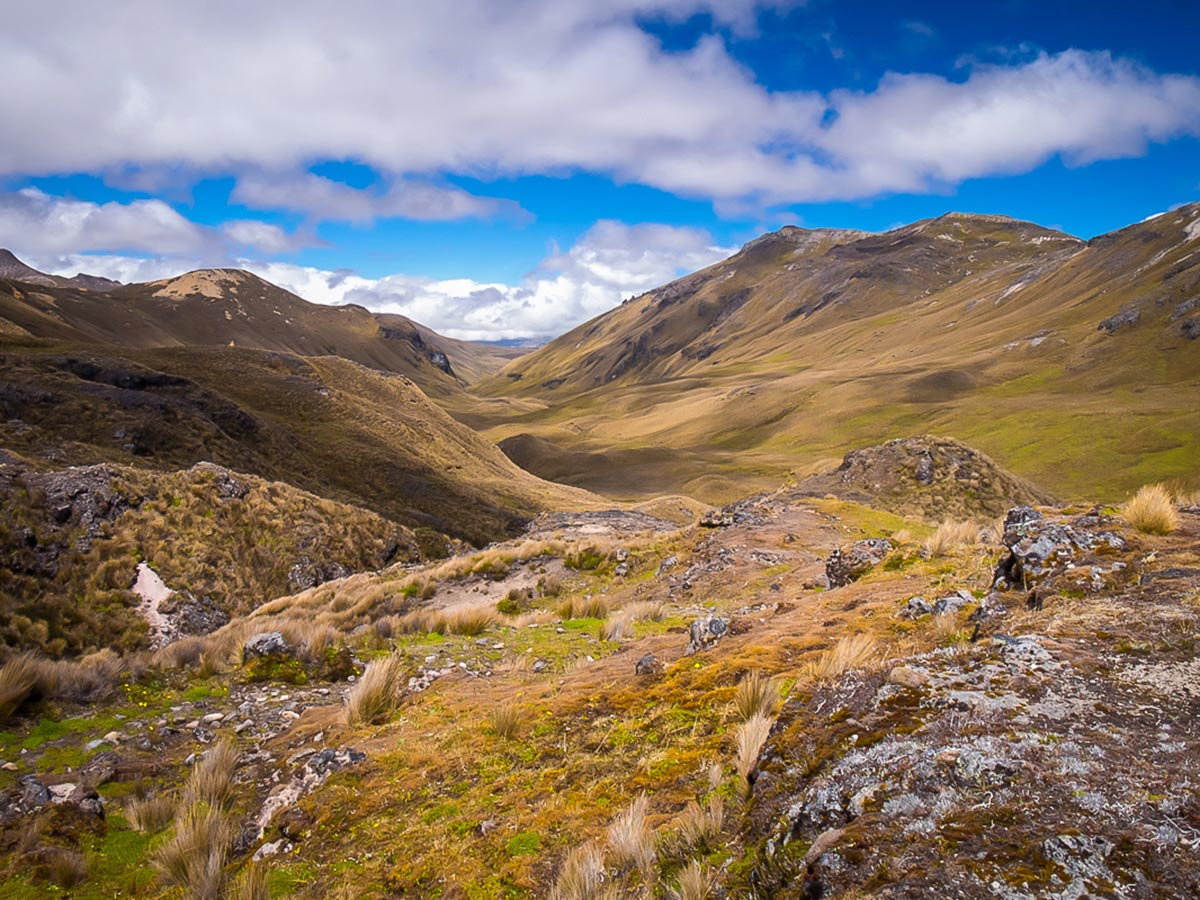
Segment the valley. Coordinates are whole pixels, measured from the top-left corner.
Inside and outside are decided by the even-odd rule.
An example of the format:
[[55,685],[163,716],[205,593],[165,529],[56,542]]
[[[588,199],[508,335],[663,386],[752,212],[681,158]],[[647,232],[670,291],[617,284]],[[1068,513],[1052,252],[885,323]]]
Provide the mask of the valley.
[[1200,761],[1200,203],[1086,241],[1008,217],[949,214],[880,233],[788,227],[753,240],[728,259],[638,296],[536,349],[454,340],[399,315],[313,303],[241,270],[209,269],[143,285],[44,274],[5,253],[0,270],[0,896],[198,900],[446,898],[973,898],[1185,897],[1200,894],[1200,797],[1191,775]]

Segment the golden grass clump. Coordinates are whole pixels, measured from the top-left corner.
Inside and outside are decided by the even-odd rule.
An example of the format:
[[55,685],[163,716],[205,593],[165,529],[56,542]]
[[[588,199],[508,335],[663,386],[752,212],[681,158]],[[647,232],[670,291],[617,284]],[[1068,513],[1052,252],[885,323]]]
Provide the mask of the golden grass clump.
[[620,641],[633,635],[633,617],[625,610],[607,619],[600,627],[600,635],[602,639],[609,641]]
[[714,884],[714,878],[710,869],[700,861],[694,860],[686,867],[680,871],[677,883],[677,890],[673,892],[673,896],[679,900],[707,900],[711,895]]
[[775,719],[762,713],[757,713],[749,718],[739,726],[736,735],[735,768],[743,780],[743,783],[748,790],[750,783],[750,777],[756,767],[759,756],[773,726]]
[[843,637],[834,647],[826,651],[814,662],[808,663],[801,672],[806,675],[819,680],[836,677],[848,671],[865,667],[875,660],[877,653],[877,642],[867,634],[855,634]]
[[612,863],[619,872],[629,871],[636,868],[641,874],[644,882],[648,882],[652,874],[656,856],[654,835],[647,822],[648,798],[643,792],[629,808],[618,814],[610,824],[607,831],[607,845]]
[[777,679],[765,676],[762,672],[755,670],[746,674],[738,684],[734,699],[735,710],[739,719],[745,721],[758,714],[773,716],[778,710],[781,700],[781,688]]
[[152,856],[152,863],[167,886],[181,887],[186,900],[220,900],[225,884],[224,868],[234,841],[234,828],[231,821],[218,809],[201,803],[181,807],[173,836],[158,845]]
[[622,609],[634,622],[647,621],[661,621],[666,615],[666,606],[661,600],[642,600],[625,605]]
[[552,900],[594,900],[600,891],[603,881],[603,854],[599,847],[592,843],[588,843],[575,848],[570,851],[564,861],[557,877],[551,896]]
[[226,900],[269,900],[270,894],[268,875],[268,869],[265,864],[251,862],[234,884],[231,891],[227,893]]
[[100,701],[111,695],[124,670],[123,662],[115,653],[102,651],[77,662],[47,659],[32,652],[25,652],[11,658],[0,669],[0,724],[15,714],[24,706],[44,700],[62,699],[82,703]]
[[517,736],[521,724],[522,712],[518,706],[506,703],[493,708],[489,714],[488,719],[491,731],[497,737],[505,739],[511,739]]
[[1171,494],[1162,484],[1145,485],[1122,507],[1122,516],[1130,526],[1143,533],[1161,535],[1170,534],[1179,528],[1180,519]]
[[233,743],[226,738],[208,750],[192,770],[185,785],[182,802],[183,807],[203,804],[216,809],[227,808],[232,802],[234,795],[233,777],[240,755]]
[[720,794],[713,794],[711,798],[703,805],[693,800],[689,802],[676,821],[676,832],[679,843],[684,850],[689,851],[695,849],[707,854],[718,849],[720,838],[724,823],[724,801]]
[[453,610],[444,614],[443,618],[445,623],[444,631],[448,633],[466,636],[478,636],[500,620],[495,609],[488,607],[468,607]]
[[155,834],[167,826],[175,816],[176,804],[172,798],[164,794],[157,794],[141,798],[133,798],[126,803],[123,810],[124,816],[130,827],[143,834]]
[[924,541],[923,546],[927,558],[936,558],[944,556],[959,547],[978,543],[980,531],[980,525],[972,520],[960,521],[946,520],[941,523],[933,534]]
[[559,604],[557,610],[561,618],[566,619],[589,618],[606,619],[611,611],[608,603],[602,596],[571,597]]
[[394,653],[369,664],[347,696],[345,718],[347,724],[374,724],[386,718],[395,708],[398,702],[404,670],[404,656]]

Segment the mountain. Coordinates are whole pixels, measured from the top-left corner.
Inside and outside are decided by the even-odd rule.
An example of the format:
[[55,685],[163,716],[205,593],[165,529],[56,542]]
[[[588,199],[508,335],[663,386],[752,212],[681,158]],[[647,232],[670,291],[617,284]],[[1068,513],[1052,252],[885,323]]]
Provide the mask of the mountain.
[[376,315],[357,305],[333,306],[311,303],[248,272],[234,269],[199,270],[157,282],[112,286],[101,294],[89,289],[91,275],[67,280],[35,272],[4,250],[0,279],[0,324],[0,331],[63,341],[143,349],[179,346],[241,346],[308,356],[337,355],[376,369],[411,376],[430,395],[443,396],[457,393],[466,382],[456,374],[455,364],[474,377],[495,371],[514,356],[464,342],[450,341],[400,315]]
[[1147,480],[1193,477],[1200,425],[1200,205],[1194,204],[1087,242],[1035,225],[1001,217],[951,213],[881,234],[788,227],[751,242],[733,257],[629,301],[561,337],[472,387],[486,402],[459,416],[502,442],[518,462],[572,484],[601,486],[609,476],[596,462],[620,453],[628,463],[626,496],[669,489],[720,502],[830,463],[853,447],[922,432],[958,437],[1057,495],[1117,498]]
[[94,275],[79,273],[69,278],[43,273],[27,265],[6,249],[0,248],[0,279],[12,280],[49,287],[75,288],[97,292],[106,292],[120,286],[120,282]]

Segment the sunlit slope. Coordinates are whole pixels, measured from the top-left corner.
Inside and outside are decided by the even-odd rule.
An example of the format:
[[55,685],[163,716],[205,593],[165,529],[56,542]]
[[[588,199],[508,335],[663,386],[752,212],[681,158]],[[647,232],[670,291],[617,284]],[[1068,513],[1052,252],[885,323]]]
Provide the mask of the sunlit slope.
[[[485,422],[496,439],[534,436],[504,443],[514,458],[537,471],[584,487],[612,480],[597,462],[619,452],[632,460],[628,493],[678,489],[718,501],[839,456],[849,447],[916,433],[948,434],[977,446],[1011,469],[1062,496],[1093,494],[1111,499],[1148,480],[1193,477],[1200,423],[1200,302],[1200,206],[1192,205],[1088,242],[1006,218],[950,214],[880,235],[786,229],[753,242],[730,259],[628,302],[476,385],[479,395],[518,399],[532,410]],[[578,469],[548,451],[545,443],[580,454]]]

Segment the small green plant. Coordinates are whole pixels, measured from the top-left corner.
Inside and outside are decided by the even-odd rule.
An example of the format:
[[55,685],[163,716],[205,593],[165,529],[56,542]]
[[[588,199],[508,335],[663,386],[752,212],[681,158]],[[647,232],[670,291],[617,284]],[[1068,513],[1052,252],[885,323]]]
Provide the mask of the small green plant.
[[577,571],[593,571],[599,568],[607,559],[608,555],[594,546],[588,546],[568,554],[563,558],[564,565]]
[[537,854],[541,847],[540,836],[535,832],[522,832],[509,839],[505,845],[506,852],[513,857]]

